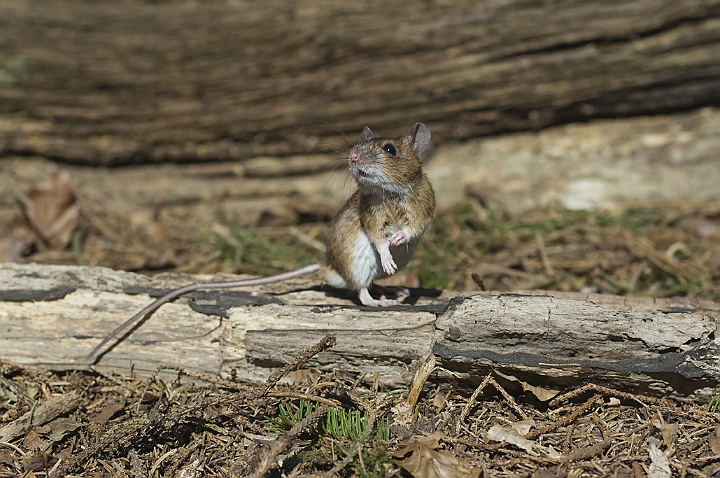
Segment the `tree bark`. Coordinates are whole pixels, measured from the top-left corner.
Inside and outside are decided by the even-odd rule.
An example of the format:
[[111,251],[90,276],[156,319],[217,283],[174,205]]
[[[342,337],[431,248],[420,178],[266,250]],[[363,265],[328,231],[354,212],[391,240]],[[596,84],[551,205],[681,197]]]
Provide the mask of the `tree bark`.
[[68,162],[92,164],[123,164],[150,161],[201,161],[343,149],[342,130],[353,140],[366,123],[387,136],[405,132],[415,121],[425,121],[440,142],[595,118],[670,112],[720,103],[720,0],[663,0],[532,2],[517,0],[476,3],[468,0],[415,3],[376,0],[360,3],[320,0],[280,3],[209,1],[123,2],[7,0],[0,5],[0,153],[36,154]]
[[416,363],[434,352],[439,364],[435,379],[486,374],[493,369],[543,387],[562,388],[593,382],[635,392],[666,395],[688,400],[706,400],[712,393],[720,373],[720,341],[715,337],[720,304],[700,299],[628,298],[587,294],[486,294],[456,297],[450,300],[428,297],[427,291],[414,291],[409,304],[389,309],[371,309],[359,306],[346,296],[322,290],[312,281],[295,281],[239,291],[217,290],[190,294],[166,305],[91,362],[84,357],[106,335],[149,302],[168,289],[207,278],[172,276],[156,278],[101,268],[4,264],[0,270],[0,359],[58,369],[88,369],[148,376],[164,365],[178,366],[190,371],[260,381],[329,333],[337,337],[337,346],[312,358],[307,367],[378,375],[384,383],[396,386],[410,383]]

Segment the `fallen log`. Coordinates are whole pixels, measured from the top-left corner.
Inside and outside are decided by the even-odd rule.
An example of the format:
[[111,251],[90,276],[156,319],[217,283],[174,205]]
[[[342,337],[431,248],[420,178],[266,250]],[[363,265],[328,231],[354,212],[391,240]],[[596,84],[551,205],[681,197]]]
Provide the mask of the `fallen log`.
[[170,275],[153,277],[101,268],[7,264],[0,264],[0,359],[58,370],[83,369],[148,376],[162,365],[178,366],[194,372],[261,381],[328,333],[337,336],[337,346],[312,358],[309,368],[378,374],[383,382],[395,386],[410,383],[416,362],[434,353],[438,362],[436,378],[485,374],[494,370],[549,388],[563,388],[591,382],[634,392],[666,395],[689,400],[707,399],[720,376],[720,343],[715,337],[720,304],[700,299],[656,299],[568,293],[482,294],[444,298],[422,296],[425,291],[415,291],[408,304],[388,309],[368,309],[331,290],[323,290],[312,281],[296,281],[238,291],[222,290],[192,293],[164,306],[91,363],[84,357],[105,335],[155,297],[174,287],[209,277]]
[[[306,0],[293,3],[138,1],[132,3],[61,0],[35,8],[30,0],[13,0],[0,3],[0,153],[39,155],[67,162],[99,165],[173,161],[212,161],[315,152],[340,143],[336,128],[354,138],[366,123],[388,135],[400,133],[419,120],[428,124],[436,140],[446,141],[598,118],[668,113],[719,104],[720,1],[716,0],[666,0],[530,2],[520,0],[428,2],[419,5],[403,1],[341,2]],[[318,128],[318,120],[333,125]]]

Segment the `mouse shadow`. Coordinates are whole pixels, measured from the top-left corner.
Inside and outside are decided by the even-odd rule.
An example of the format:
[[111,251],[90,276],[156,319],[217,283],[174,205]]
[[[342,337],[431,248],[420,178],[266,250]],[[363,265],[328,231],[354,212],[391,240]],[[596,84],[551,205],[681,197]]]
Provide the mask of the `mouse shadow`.
[[[346,300],[361,308],[366,308],[369,310],[377,310],[377,308],[364,306],[359,300],[357,292],[348,289],[336,288],[326,284],[304,289],[302,290],[311,290],[325,293],[326,296]],[[398,307],[410,305],[415,305],[422,298],[438,298],[442,294],[442,290],[427,288],[405,288],[409,291],[409,295],[403,297],[398,306],[393,306],[386,309],[393,309],[393,307]],[[370,290],[372,296],[377,299],[393,288],[379,285],[373,284]],[[395,298],[391,293],[389,298]]]

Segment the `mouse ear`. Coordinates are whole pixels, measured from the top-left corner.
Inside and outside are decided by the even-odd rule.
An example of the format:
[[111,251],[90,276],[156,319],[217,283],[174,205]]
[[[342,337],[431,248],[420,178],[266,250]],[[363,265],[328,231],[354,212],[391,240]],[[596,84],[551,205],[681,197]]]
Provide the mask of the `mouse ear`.
[[360,139],[362,142],[372,140],[375,136],[374,134],[368,126],[365,126],[360,136]]
[[402,139],[405,144],[416,153],[419,158],[427,149],[430,143],[431,135],[430,131],[423,123],[416,123],[410,131],[404,135]]

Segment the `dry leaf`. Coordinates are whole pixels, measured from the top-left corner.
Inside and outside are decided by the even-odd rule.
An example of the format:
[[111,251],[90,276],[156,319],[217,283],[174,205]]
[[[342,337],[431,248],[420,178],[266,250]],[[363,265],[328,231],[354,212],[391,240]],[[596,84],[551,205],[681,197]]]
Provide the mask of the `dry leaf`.
[[663,438],[663,442],[666,447],[670,447],[674,441],[679,428],[679,424],[677,423],[669,424],[657,419],[652,421],[653,425],[658,428]]
[[50,433],[46,435],[48,439],[54,442],[62,440],[66,434],[75,430],[81,426],[81,423],[71,418],[57,418],[49,423]]
[[29,192],[24,204],[25,215],[32,227],[40,236],[44,244],[53,249],[62,250],[69,244],[72,233],[77,224],[79,213],[79,208],[69,183],[69,173],[59,169],[50,179],[38,184]]
[[513,428],[522,436],[526,435],[535,425],[535,420],[531,419],[524,420],[512,423],[511,426]]
[[481,469],[471,467],[467,461],[448,451],[444,451],[434,450],[421,443],[415,443],[412,453],[407,459],[395,461],[396,463],[410,473],[415,478],[479,478]]
[[3,452],[0,452],[0,464],[8,465],[10,466],[14,466],[15,462],[13,458],[9,455]]
[[22,444],[23,447],[30,450],[37,450],[44,451],[51,447],[51,443],[47,441],[42,439],[36,432],[36,431],[32,429],[28,431],[23,439]]
[[447,399],[448,395],[448,393],[443,391],[439,391],[433,398],[432,400],[432,404],[436,409],[440,409],[440,407],[444,405]]
[[495,371],[498,375],[508,380],[513,381],[519,383],[523,390],[527,392],[531,392],[537,398],[542,401],[548,401],[555,397],[559,392],[559,390],[546,389],[541,387],[534,386],[522,381],[511,375],[507,375],[497,371]]
[[648,478],[670,478],[672,475],[668,459],[664,454],[654,443],[649,443],[649,451],[651,462],[648,471]]
[[50,469],[57,461],[57,459],[43,451],[37,450],[29,453],[22,457],[22,463],[24,471],[44,471]]
[[393,457],[397,458],[401,458],[415,450],[418,444],[422,445],[431,449],[436,449],[440,447],[439,441],[446,436],[442,433],[437,431],[435,432],[423,435],[413,435],[403,439],[398,444],[400,449],[393,454]]
[[661,436],[663,437],[663,442],[666,447],[672,446],[676,438],[677,433],[679,429],[679,423],[673,423],[671,424],[665,424],[660,427]]
[[504,427],[498,424],[496,424],[489,429],[487,435],[491,440],[509,443],[514,445],[528,452],[532,452],[532,449],[536,442],[524,438],[518,431],[517,429],[510,427]]
[[720,438],[718,437],[709,437],[708,439],[708,443],[714,455],[720,455]]
[[315,377],[311,370],[305,369],[300,369],[292,372],[288,375],[291,384],[296,385],[302,384],[303,382],[312,383]]
[[124,408],[124,403],[117,403],[115,404],[107,405],[98,413],[91,419],[91,423],[101,424],[105,423],[117,412]]

